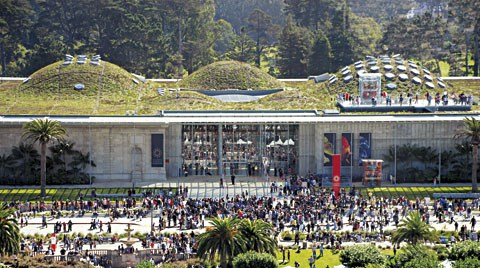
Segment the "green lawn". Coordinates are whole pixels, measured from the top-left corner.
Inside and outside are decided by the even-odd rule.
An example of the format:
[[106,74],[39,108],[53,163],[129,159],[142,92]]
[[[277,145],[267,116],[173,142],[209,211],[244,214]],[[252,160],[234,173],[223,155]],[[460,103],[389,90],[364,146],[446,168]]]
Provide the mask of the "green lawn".
[[377,197],[392,197],[405,196],[410,199],[414,199],[418,198],[423,199],[426,197],[432,198],[433,193],[466,193],[471,191],[471,187],[465,186],[454,186],[420,187],[405,187],[397,186],[395,187],[386,187],[364,188],[360,188],[363,193],[371,193]]
[[[467,186],[449,186],[427,187],[408,187],[396,186],[394,187],[379,187],[369,188],[365,187],[357,188],[365,197],[370,192],[377,197],[387,197],[392,198],[400,196],[405,196],[410,199],[430,197],[431,198],[433,193],[455,193],[470,192],[471,188]],[[39,187],[26,189],[24,188],[18,188],[0,189],[0,202],[11,201],[32,201],[36,200],[40,193]],[[45,201],[50,202],[56,200],[77,199],[80,193],[84,195],[88,195],[91,193],[91,189],[87,188],[48,188],[47,193],[48,197]],[[96,194],[126,194],[129,188],[100,188],[96,189]],[[147,188],[136,188],[136,193],[141,193],[147,190]],[[168,189],[154,188],[154,191]],[[349,191],[348,187],[346,190]]]
[[[277,259],[281,265],[278,267],[285,267],[290,266],[294,267],[295,260],[300,263],[300,267],[309,267],[309,263],[308,259],[313,255],[311,249],[301,250],[300,253],[296,253],[296,250],[290,249],[290,262],[282,263],[282,254],[279,250],[277,253]],[[332,254],[332,250],[324,250],[324,257],[317,257],[315,263],[317,268],[324,268],[328,266],[332,268],[337,265],[341,264],[339,259],[340,253]],[[382,250],[382,253],[393,256],[393,250]],[[317,252],[318,255],[318,249]]]
[[[0,189],[0,202],[21,201],[30,201],[41,200],[37,197],[40,195],[40,191],[39,186],[35,188],[26,189],[24,188],[20,188]],[[90,195],[92,189],[86,188],[48,188],[46,202],[51,202],[57,200],[68,200],[66,199],[74,200],[78,198],[80,193],[85,196],[86,195]],[[96,189],[96,194],[126,194],[130,188],[100,188]],[[135,188],[136,193],[142,193],[148,189],[145,188]],[[160,190],[168,190],[165,188],[151,188],[155,191]],[[175,193],[175,188],[171,190]],[[86,199],[90,199],[87,196]]]

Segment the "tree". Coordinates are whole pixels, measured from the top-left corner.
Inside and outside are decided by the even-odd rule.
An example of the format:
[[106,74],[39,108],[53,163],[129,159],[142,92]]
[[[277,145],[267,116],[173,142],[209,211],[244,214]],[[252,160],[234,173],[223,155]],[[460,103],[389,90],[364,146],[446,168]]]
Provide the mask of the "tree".
[[21,237],[20,232],[15,215],[15,209],[8,207],[5,203],[0,206],[0,251],[2,255],[6,254],[10,255],[11,254],[16,254],[19,250],[19,246]]
[[314,39],[308,63],[308,74],[316,75],[317,74],[322,74],[330,71],[332,62],[332,50],[330,42],[327,36],[321,30],[317,30],[314,34]]
[[459,32],[464,36],[465,48],[465,53],[466,75],[468,75],[468,61],[470,54],[468,50],[470,47],[470,42],[473,37],[473,49],[474,69],[473,67],[474,76],[479,76],[480,58],[479,44],[480,40],[480,2],[475,0],[451,0],[448,5],[449,7],[450,17],[456,20],[457,24],[459,28]]
[[397,229],[394,233],[392,237],[392,244],[398,245],[403,242],[406,241],[411,244],[415,245],[419,243],[425,241],[435,241],[438,239],[434,228],[430,225],[423,222],[420,213],[417,211],[413,211],[408,214],[408,216],[402,220]]
[[261,220],[257,220],[251,221],[250,219],[246,219],[241,221],[239,230],[246,241],[246,246],[248,250],[252,250],[261,253],[269,253],[273,255],[275,254],[277,248],[277,244],[276,240],[272,235],[274,232],[272,225],[268,223]]
[[240,254],[234,258],[233,263],[233,267],[236,268],[248,268],[255,267],[270,268],[274,268],[278,267],[278,263],[275,257],[271,255],[267,254],[263,254],[253,251],[248,251],[248,252]]
[[245,27],[241,27],[239,35],[236,35],[233,41],[233,46],[231,50],[227,53],[229,58],[238,61],[249,63],[253,62],[255,59],[255,43],[248,35]]
[[15,52],[28,37],[28,33],[31,29],[30,27],[32,23],[32,10],[28,0],[0,0],[0,23],[0,73],[3,77],[8,75],[13,76],[16,72],[9,69],[12,65],[16,65],[20,62]]
[[11,157],[12,155],[13,167],[15,168],[15,172],[14,177],[19,178],[23,180],[27,180],[34,179],[36,175],[36,171],[38,166],[38,160],[39,156],[38,151],[34,148],[33,144],[28,144],[21,142],[18,147],[13,145]]
[[311,43],[311,34],[308,29],[296,26],[290,17],[287,20],[287,24],[284,28],[280,37],[278,51],[280,58],[278,63],[281,75],[286,78],[293,77],[305,77],[307,74],[308,57],[310,53]]
[[335,12],[331,22],[333,26],[331,31],[329,31],[329,39],[332,47],[333,53],[333,64],[332,68],[336,70],[338,68],[351,64],[355,57],[354,52],[353,34],[351,30],[350,17],[350,9],[348,5],[348,1],[344,0],[339,8]]
[[207,228],[205,233],[199,235],[198,240],[198,256],[203,259],[208,259],[212,262],[218,254],[220,260],[220,264],[222,268],[226,268],[228,265],[232,265],[233,257],[245,251],[246,246],[244,237],[242,235],[239,229],[240,219],[235,217],[236,218],[228,218],[224,219],[214,218],[210,219],[212,226]]
[[0,156],[0,174],[1,178],[5,178],[11,171],[14,165],[14,162],[12,158],[12,155],[6,155],[4,154]]
[[463,120],[463,127],[457,129],[454,138],[465,138],[469,141],[472,146],[472,192],[478,192],[477,180],[478,158],[478,146],[480,142],[480,121],[472,117],[465,117]]
[[41,196],[46,197],[46,156],[47,144],[56,141],[62,141],[66,135],[66,131],[64,127],[57,121],[46,118],[42,119],[35,119],[23,125],[24,132],[23,137],[34,142],[38,142],[41,148],[40,151],[40,162],[41,184]]
[[275,33],[276,26],[272,22],[272,18],[267,14],[261,10],[255,9],[248,18],[248,27],[249,32],[252,36],[252,38],[255,42],[255,63],[257,67],[260,67],[261,56],[263,52],[263,50],[273,42],[273,37]]

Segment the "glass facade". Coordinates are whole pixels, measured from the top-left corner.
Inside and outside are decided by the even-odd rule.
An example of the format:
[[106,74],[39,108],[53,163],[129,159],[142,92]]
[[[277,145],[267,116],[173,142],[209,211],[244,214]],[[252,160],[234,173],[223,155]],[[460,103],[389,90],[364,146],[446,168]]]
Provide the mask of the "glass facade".
[[182,125],[182,147],[183,171],[186,176],[191,175],[201,176],[206,175],[221,175],[228,176],[232,175],[241,176],[255,176],[260,177],[273,176],[278,177],[291,173],[297,173],[297,153],[298,125],[255,125],[230,124],[226,125]]

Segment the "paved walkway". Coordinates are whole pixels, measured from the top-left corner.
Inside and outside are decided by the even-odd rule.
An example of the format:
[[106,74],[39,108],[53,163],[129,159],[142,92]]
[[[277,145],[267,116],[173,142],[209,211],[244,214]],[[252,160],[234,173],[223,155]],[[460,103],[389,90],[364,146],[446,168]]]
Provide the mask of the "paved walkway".
[[[53,233],[53,226],[57,221],[62,223],[71,220],[73,224],[72,232],[65,232],[70,234],[74,232],[85,234],[99,235],[106,234],[107,227],[106,223],[110,221],[109,215],[101,214],[94,218],[90,212],[82,217],[62,217],[58,219],[49,218],[47,222],[49,227],[45,228],[41,228],[41,217],[30,218],[28,226],[20,228],[23,235],[33,235],[38,234],[45,235]],[[116,220],[112,223],[112,234],[124,234],[128,224],[131,223],[132,234],[136,232],[147,233],[151,232],[151,226],[152,220],[158,226],[159,217],[158,210],[153,212],[153,220],[149,213],[147,217],[138,220],[134,219],[120,218]],[[437,230],[443,230],[454,231],[454,225],[447,222],[440,223],[432,216],[429,223]],[[204,232],[205,229],[185,230],[180,230],[177,227],[173,228],[167,228],[161,231],[161,233],[193,232],[198,233]],[[466,225],[470,231],[470,218],[466,218],[464,213],[464,216],[457,215],[453,218],[459,223],[459,230],[462,225]],[[103,221],[103,233],[98,230],[90,230],[90,223],[92,219]],[[111,243],[97,244],[95,249],[117,249],[121,242],[117,242],[113,244]],[[279,241],[279,245],[284,246],[293,246],[294,241]],[[352,225],[345,225],[343,229],[336,231],[352,231]],[[383,230],[393,230],[397,228],[392,223]],[[136,242],[133,247],[140,249],[142,248],[141,242]],[[480,219],[480,212],[476,211],[472,214],[478,219]],[[384,242],[379,241],[378,244],[383,245],[391,245],[390,241]],[[64,243],[60,243],[57,247],[57,255],[63,244]],[[345,242],[343,245],[358,244],[354,242]],[[84,245],[84,250],[90,249],[90,245]],[[325,230],[325,226],[322,226],[322,230]],[[343,222],[347,222],[345,217]],[[290,230],[290,228],[285,228],[285,230]],[[207,221],[206,226],[210,225]]]

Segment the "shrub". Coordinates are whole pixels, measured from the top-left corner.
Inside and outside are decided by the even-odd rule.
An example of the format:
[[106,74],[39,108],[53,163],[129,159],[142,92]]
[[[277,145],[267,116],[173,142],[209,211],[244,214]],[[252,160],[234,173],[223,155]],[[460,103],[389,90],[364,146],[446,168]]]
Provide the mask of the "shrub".
[[349,267],[364,267],[368,264],[385,264],[386,258],[381,252],[381,251],[374,246],[370,245],[353,245],[355,246],[348,247],[340,253],[340,259],[341,263]]
[[474,257],[470,257],[465,259],[455,261],[453,268],[467,268],[480,267],[480,259]]
[[466,257],[475,256],[480,256],[480,242],[466,241],[464,241],[453,245],[449,255],[449,259],[454,260],[462,260],[468,258]]
[[414,258],[407,262],[403,267],[408,268],[439,268],[440,263],[439,262],[434,256],[429,255],[427,256],[423,256]]
[[148,261],[144,261],[139,263],[135,266],[138,268],[155,268],[156,266]]
[[426,265],[428,264],[435,265],[433,264],[438,263],[436,255],[434,251],[422,245],[409,245],[404,247],[400,254],[398,254],[395,260],[397,262],[400,264],[400,267],[406,267],[408,262],[411,268],[416,267],[421,268],[419,267],[424,267],[426,268],[435,266],[421,266],[422,263]]
[[449,251],[448,250],[445,246],[441,245],[436,245],[432,248],[437,254],[438,260],[442,261],[448,258]]
[[288,231],[284,231],[280,233],[282,240],[287,241],[291,241],[293,238],[292,234]]
[[252,251],[248,251],[250,252],[240,254],[233,259],[233,267],[236,268],[249,268],[253,267],[272,268],[276,268],[279,266],[275,257],[269,254],[261,254],[257,252]]

